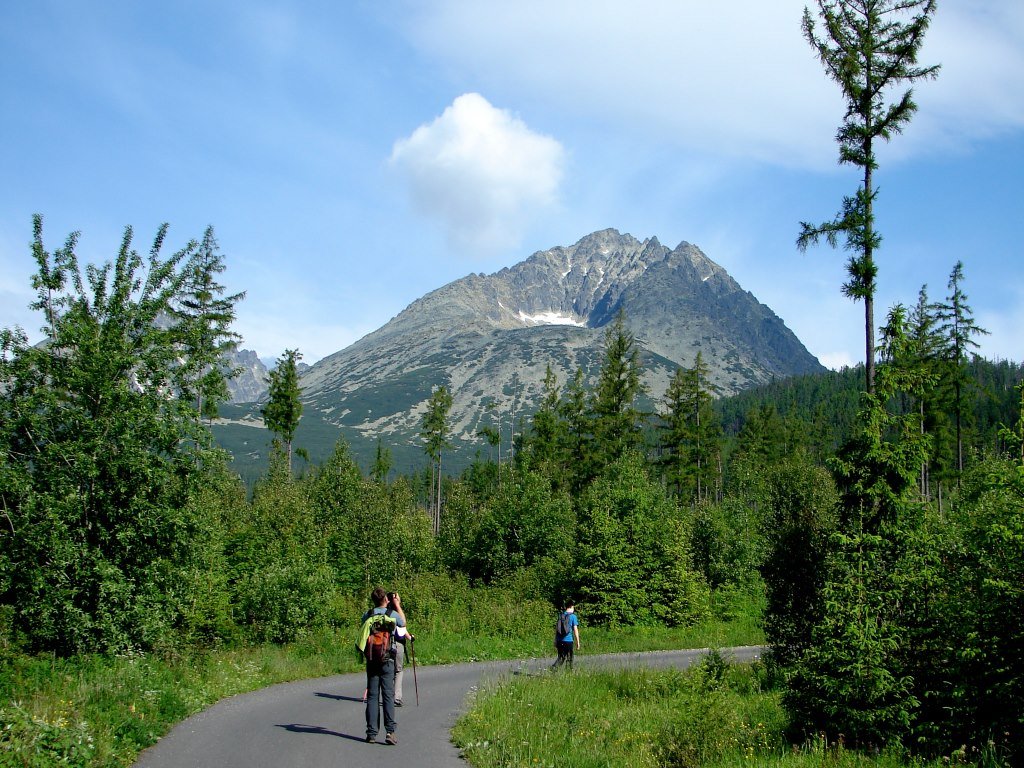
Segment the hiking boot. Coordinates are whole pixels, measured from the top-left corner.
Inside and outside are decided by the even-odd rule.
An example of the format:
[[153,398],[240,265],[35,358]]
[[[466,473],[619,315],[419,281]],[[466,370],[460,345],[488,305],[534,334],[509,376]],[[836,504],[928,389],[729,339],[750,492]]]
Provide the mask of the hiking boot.
[[397,739],[394,733],[386,733],[385,744],[392,745],[397,745]]
[[365,742],[368,743],[374,743],[376,740],[376,734],[371,735],[367,734],[365,738]]

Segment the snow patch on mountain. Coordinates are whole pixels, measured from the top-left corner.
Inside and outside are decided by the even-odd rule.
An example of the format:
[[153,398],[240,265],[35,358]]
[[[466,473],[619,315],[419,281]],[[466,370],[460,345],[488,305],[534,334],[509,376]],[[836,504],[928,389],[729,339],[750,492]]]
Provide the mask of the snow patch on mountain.
[[527,314],[520,309],[519,314],[520,320],[526,325],[530,326],[547,325],[569,325],[579,327],[586,327],[586,323],[578,320],[575,318],[551,311],[547,311],[532,315]]

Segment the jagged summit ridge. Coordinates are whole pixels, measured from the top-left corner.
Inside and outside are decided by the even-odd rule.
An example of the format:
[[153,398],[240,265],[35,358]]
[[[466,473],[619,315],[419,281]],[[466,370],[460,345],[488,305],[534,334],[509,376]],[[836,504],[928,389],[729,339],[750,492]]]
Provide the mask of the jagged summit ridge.
[[[500,353],[504,334],[558,325],[582,335],[599,350],[604,328],[622,307],[629,326],[645,350],[677,365],[691,365],[699,350],[711,368],[713,380],[723,394],[772,378],[821,367],[769,308],[760,303],[696,246],[685,242],[670,250],[653,237],[642,241],[609,228],[586,236],[574,244],[538,251],[521,262],[490,275],[471,274],[423,295],[381,328],[313,366],[302,381],[311,398],[368,387],[383,378],[423,367],[427,359],[437,360],[446,372],[434,384],[448,383],[459,362],[455,350],[472,348],[486,357]],[[541,381],[546,363],[571,375],[573,356],[566,351],[538,364],[529,377]]]
[[521,262],[490,275],[472,274],[430,292],[413,302],[387,324],[357,342],[351,348],[378,344],[389,338],[409,333],[449,335],[470,332],[483,333],[544,325],[568,325],[591,328],[601,328],[612,319],[626,290],[657,264],[667,262],[683,264],[701,282],[715,277],[729,281],[731,289],[740,290],[725,271],[693,246],[684,242],[672,252],[655,238],[643,241],[607,228],[584,237],[571,247],[560,246],[537,252]]

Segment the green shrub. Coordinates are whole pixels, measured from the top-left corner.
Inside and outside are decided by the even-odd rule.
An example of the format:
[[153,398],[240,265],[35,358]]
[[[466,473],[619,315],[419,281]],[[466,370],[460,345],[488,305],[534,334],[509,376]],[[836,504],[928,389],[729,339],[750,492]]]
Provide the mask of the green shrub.
[[313,567],[303,560],[273,564],[249,575],[236,587],[238,622],[246,626],[255,641],[285,643],[293,640],[310,630],[338,620],[331,612],[332,602],[328,597],[335,591],[333,570],[326,566]]
[[88,724],[66,712],[47,717],[32,714],[20,704],[15,703],[0,709],[0,768],[50,768],[55,765],[85,768],[90,765],[95,748]]

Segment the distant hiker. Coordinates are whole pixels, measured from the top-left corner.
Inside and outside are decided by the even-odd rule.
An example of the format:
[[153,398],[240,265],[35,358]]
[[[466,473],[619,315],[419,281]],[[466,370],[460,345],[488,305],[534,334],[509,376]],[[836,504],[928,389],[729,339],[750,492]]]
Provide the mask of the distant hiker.
[[360,636],[357,646],[366,660],[367,692],[365,712],[366,722],[366,742],[374,742],[380,729],[379,701],[383,703],[383,716],[386,733],[385,744],[396,744],[397,723],[395,717],[395,661],[391,651],[393,634],[397,626],[397,618],[389,614],[387,592],[382,588],[377,586],[370,595],[374,607],[363,615]]
[[406,644],[414,639],[413,635],[407,631],[406,617],[402,608],[400,596],[396,591],[387,594],[388,602],[388,614],[396,619],[396,625],[392,645],[395,667],[394,695],[396,707],[403,707],[403,688],[404,664],[406,653]]
[[556,669],[567,661],[571,670],[573,666],[574,646],[578,650],[580,646],[579,633],[579,621],[574,610],[574,602],[570,600],[566,603],[565,608],[560,614],[555,627],[555,645],[557,652],[557,658],[551,668]]

